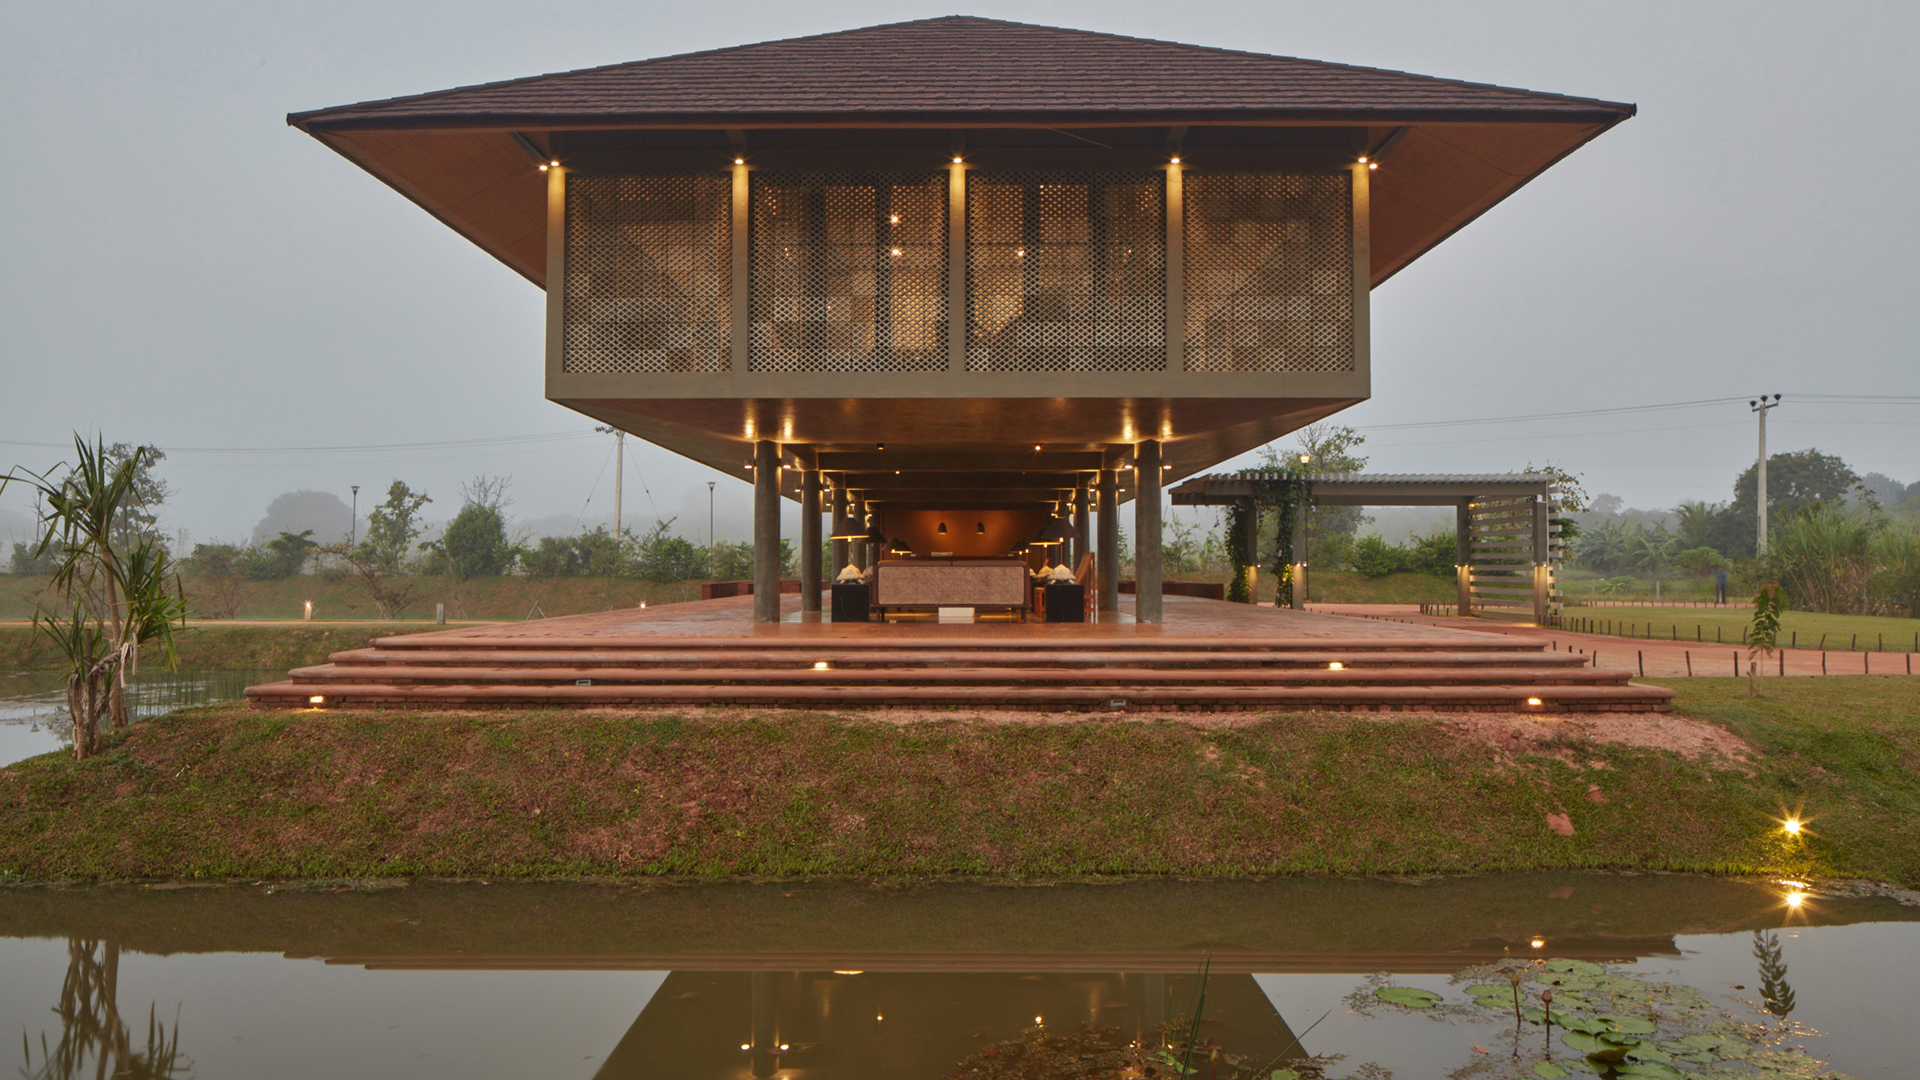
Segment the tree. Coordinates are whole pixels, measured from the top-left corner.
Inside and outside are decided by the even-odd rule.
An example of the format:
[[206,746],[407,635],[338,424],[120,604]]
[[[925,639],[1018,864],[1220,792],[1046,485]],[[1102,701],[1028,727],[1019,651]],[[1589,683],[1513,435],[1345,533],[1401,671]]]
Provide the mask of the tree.
[[17,467],[0,479],[0,491],[10,482],[25,482],[37,490],[47,506],[36,556],[59,551],[51,579],[61,598],[57,610],[37,610],[34,624],[59,650],[68,663],[67,694],[76,757],[86,758],[97,749],[100,719],[109,717],[116,732],[129,724],[124,691],[143,644],[158,643],[169,667],[178,665],[172,624],[184,620],[186,608],[169,555],[156,535],[120,525],[137,500],[140,462],[158,459],[139,447],[115,459],[101,439],[91,445],[75,434],[75,463],[56,479],[55,468],[39,474]]
[[[1315,424],[1294,433],[1299,447],[1284,457],[1270,444],[1262,448],[1262,468],[1276,471],[1286,468],[1322,475],[1349,474],[1363,472],[1369,459],[1354,452],[1365,442],[1365,436],[1345,425]],[[1345,541],[1325,542],[1332,537],[1352,538],[1359,528],[1371,520],[1358,506],[1324,507],[1313,506],[1309,509],[1306,524],[1308,547],[1318,562],[1323,553],[1331,556],[1334,563],[1350,561]],[[1309,459],[1303,463],[1298,460],[1302,454]]]
[[417,597],[419,580],[403,577],[394,572],[386,554],[365,544],[351,547],[343,541],[319,547],[319,553],[339,559],[361,580],[382,619],[396,618]]
[[197,613],[214,618],[232,618],[237,614],[243,595],[247,572],[253,551],[233,544],[213,542],[195,545],[182,567],[195,586],[191,600]]
[[43,576],[50,574],[59,557],[57,546],[42,553],[37,546],[15,541],[11,548],[9,571],[12,575],[23,576]]
[[[1811,449],[1771,455],[1768,459],[1768,505],[1770,522],[1784,521],[1801,509],[1817,503],[1839,506],[1860,478],[1837,456],[1823,454]],[[1733,507],[1744,509],[1746,523],[1750,531],[1754,529],[1757,488],[1757,465],[1750,465],[1735,481]]]
[[1356,571],[1369,578],[1381,577],[1400,572],[1406,568],[1405,550],[1390,544],[1377,534],[1368,534],[1357,539],[1352,546],[1351,563]]
[[672,582],[693,580],[705,577],[709,562],[707,552],[681,537],[671,535],[668,531],[675,518],[656,522],[654,527],[638,541],[635,561],[638,576],[654,582]]
[[311,539],[313,530],[309,529],[296,534],[284,532],[261,547],[248,550],[243,566],[248,577],[257,580],[280,580],[301,574],[312,556],[320,551],[321,545]]
[[385,501],[368,513],[367,535],[357,548],[363,558],[377,563],[381,574],[388,576],[402,573],[405,561],[422,529],[419,513],[422,507],[432,501],[424,492],[414,493],[404,481],[394,480],[391,484]]
[[164,453],[152,446],[133,446],[123,443],[116,443],[106,448],[107,463],[110,469],[131,468],[130,497],[116,515],[111,542],[123,550],[128,550],[140,540],[160,541],[157,510],[172,493],[171,486],[153,475],[153,470],[165,457]]

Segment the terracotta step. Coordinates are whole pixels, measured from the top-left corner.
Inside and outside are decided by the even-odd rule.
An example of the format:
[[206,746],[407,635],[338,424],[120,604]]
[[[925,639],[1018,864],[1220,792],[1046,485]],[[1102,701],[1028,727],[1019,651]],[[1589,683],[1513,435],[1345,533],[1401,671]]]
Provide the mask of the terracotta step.
[[1581,654],[1546,652],[1533,648],[1477,652],[1407,650],[1357,653],[1341,649],[1291,652],[1214,652],[1150,651],[1122,653],[1093,648],[1040,653],[1011,649],[959,651],[941,649],[869,651],[834,648],[766,653],[751,649],[677,651],[661,650],[417,650],[353,649],[331,655],[335,665],[359,667],[417,666],[654,668],[671,667],[800,669],[825,661],[836,669],[932,667],[953,665],[1038,668],[1103,667],[1276,668],[1323,669],[1335,661],[1356,669],[1414,666],[1486,666],[1536,665],[1545,668],[1575,668],[1585,666],[1589,658]]
[[327,665],[293,670],[292,683],[317,687],[358,684],[575,686],[584,681],[594,686],[743,685],[814,687],[895,686],[997,686],[1018,684],[1127,687],[1138,686],[1313,686],[1525,684],[1540,686],[1623,684],[1631,677],[1631,671],[1576,668],[1402,666],[1335,670],[1238,668],[1230,671],[1112,667],[1045,669],[975,666],[866,668],[862,669],[654,667],[632,668],[377,666]]
[[832,710],[855,708],[945,706],[1093,711],[1262,710],[1454,710],[1518,712],[1614,711],[1664,711],[1674,692],[1665,688],[1639,685],[1543,686],[1532,684],[1457,686],[1410,685],[1138,687],[930,686],[758,686],[727,684],[650,686],[614,685],[583,686],[350,684],[324,687],[288,682],[248,688],[249,699],[260,706],[309,707],[316,693],[325,707],[406,706],[432,708],[567,707],[717,704],[756,707],[793,707]]
[[[897,637],[822,636],[802,638],[773,635],[749,637],[680,637],[661,634],[614,637],[511,636],[507,635],[465,636],[465,631],[427,633],[372,639],[371,647],[382,650],[451,649],[632,651],[749,650],[767,653],[812,652],[824,648],[882,652],[888,651],[1009,649],[1036,652],[1100,650],[1110,652],[1161,651],[1200,651],[1213,653],[1325,651],[1335,649],[1349,652],[1441,650],[1456,652],[1505,651],[1543,651],[1538,643],[1492,634],[1448,634],[1429,637],[1335,638],[1174,637],[1170,636],[1110,637],[1091,635],[1068,637],[954,636],[906,632]],[[1079,628],[1073,624],[1057,624],[1064,630]]]

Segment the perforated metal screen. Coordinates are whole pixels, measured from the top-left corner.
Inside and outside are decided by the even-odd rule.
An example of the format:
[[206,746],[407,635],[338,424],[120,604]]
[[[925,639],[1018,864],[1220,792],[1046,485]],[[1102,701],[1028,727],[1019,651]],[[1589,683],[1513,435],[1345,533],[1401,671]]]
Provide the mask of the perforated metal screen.
[[1354,370],[1354,265],[1350,175],[1346,174],[1188,173],[1183,176],[1185,224],[1185,366],[1191,372],[1342,372]]
[[1158,172],[1116,173],[981,172],[967,176],[969,307],[967,366],[969,371],[1159,371],[1165,367],[1165,176]]
[[756,173],[751,180],[752,312],[751,365],[755,372],[898,372],[946,368],[948,176],[943,172],[890,174]]
[[683,175],[570,175],[567,184],[564,371],[587,373],[714,372],[727,368],[731,337],[731,177],[723,173]]

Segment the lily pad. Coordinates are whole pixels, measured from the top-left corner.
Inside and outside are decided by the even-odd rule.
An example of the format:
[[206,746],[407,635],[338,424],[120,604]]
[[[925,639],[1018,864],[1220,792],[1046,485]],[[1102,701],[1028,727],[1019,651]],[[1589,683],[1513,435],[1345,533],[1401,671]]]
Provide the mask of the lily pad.
[[1557,958],[1546,961],[1542,966],[1546,971],[1558,973],[1574,973],[1592,976],[1602,975],[1604,970],[1600,965],[1586,961],[1574,959]]
[[1508,984],[1475,984],[1465,988],[1467,993],[1477,999],[1501,1001],[1510,1007],[1514,997],[1514,988]]
[[1556,1063],[1544,1061],[1539,1061],[1532,1064],[1531,1073],[1542,1080],[1565,1080],[1570,1074],[1566,1069]]
[[1606,1025],[1609,1029],[1628,1034],[1649,1034],[1657,1031],[1657,1024],[1644,1018],[1613,1013],[1596,1015],[1594,1019]]
[[1377,989],[1374,995],[1385,1002],[1411,1008],[1430,1008],[1440,1003],[1443,999],[1441,995],[1424,989],[1388,986]]
[[1655,1062],[1636,1062],[1617,1069],[1614,1074],[1617,1080],[1686,1080],[1687,1074],[1669,1065]]

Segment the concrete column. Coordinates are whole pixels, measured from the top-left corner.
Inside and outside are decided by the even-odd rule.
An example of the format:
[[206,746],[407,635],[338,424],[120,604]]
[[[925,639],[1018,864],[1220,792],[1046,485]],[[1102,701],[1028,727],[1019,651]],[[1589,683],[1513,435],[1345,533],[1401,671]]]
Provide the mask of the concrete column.
[[[830,502],[831,509],[830,515],[832,533],[844,533],[849,527],[849,506],[846,490],[841,486],[834,486]],[[842,539],[832,539],[830,556],[832,564],[828,569],[830,578],[836,575],[847,563],[849,558],[849,541]]]
[[1550,528],[1549,497],[1542,495],[1532,497],[1533,523],[1533,595],[1534,621],[1536,625],[1546,626],[1550,617],[1550,588],[1551,576],[1550,553]]
[[[867,526],[868,507],[864,497],[849,495],[849,508],[852,522],[863,533]],[[863,571],[871,568],[871,545],[865,540],[852,541],[850,549],[850,557]]]
[[1304,609],[1307,602],[1308,590],[1307,516],[1311,509],[1304,499],[1295,504],[1292,525],[1292,572],[1293,582],[1291,608]]
[[1247,603],[1259,604],[1258,584],[1260,557],[1259,532],[1261,508],[1258,500],[1249,498],[1246,503],[1245,549],[1243,555],[1246,565],[1246,584]]
[[1099,472],[1096,566],[1098,580],[1096,610],[1099,615],[1112,615],[1118,611],[1119,581],[1119,536],[1117,470],[1105,467]]
[[802,611],[818,613],[821,609],[822,553],[821,515],[822,511],[821,476],[817,469],[805,469],[802,473],[802,501],[800,569]]
[[1458,616],[1469,617],[1473,615],[1471,584],[1472,564],[1471,500],[1461,500],[1456,507],[1456,567]]
[[1136,620],[1141,623],[1162,623],[1162,570],[1161,443],[1155,439],[1139,443],[1135,450]]
[[780,464],[777,444],[769,440],[758,440],[755,445],[753,554],[754,560],[754,621],[758,623],[778,623],[780,615],[779,583],[780,579]]
[[1069,565],[1076,569],[1082,557],[1091,551],[1090,518],[1090,499],[1088,485],[1080,482],[1076,487],[1073,499],[1073,523],[1078,536],[1073,545],[1073,557]]

